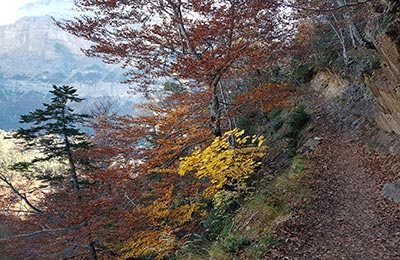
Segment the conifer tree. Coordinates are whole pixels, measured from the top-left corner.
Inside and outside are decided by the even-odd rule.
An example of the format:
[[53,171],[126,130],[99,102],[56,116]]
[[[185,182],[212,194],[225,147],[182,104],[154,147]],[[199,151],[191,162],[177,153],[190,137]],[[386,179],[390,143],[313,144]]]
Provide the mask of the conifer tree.
[[76,168],[77,160],[74,156],[75,152],[80,149],[87,149],[91,146],[84,134],[77,125],[84,123],[90,115],[74,113],[74,111],[68,104],[72,102],[80,102],[85,99],[79,98],[75,88],[68,86],[59,86],[53,85],[53,90],[49,91],[53,96],[49,104],[43,103],[44,109],[38,109],[25,115],[21,116],[20,123],[31,124],[26,128],[19,128],[14,135],[14,138],[24,139],[25,143],[26,149],[37,149],[43,153],[42,157],[36,158],[27,163],[20,163],[19,167],[25,168],[30,166],[39,161],[45,161],[53,159],[66,160],[69,166],[69,173],[73,183],[74,190],[79,190],[79,185]]

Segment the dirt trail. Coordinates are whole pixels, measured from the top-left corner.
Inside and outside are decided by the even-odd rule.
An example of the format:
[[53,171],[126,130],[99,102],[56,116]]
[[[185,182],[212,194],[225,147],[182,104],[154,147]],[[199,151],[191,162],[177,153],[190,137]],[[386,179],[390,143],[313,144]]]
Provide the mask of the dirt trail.
[[395,156],[385,156],[366,151],[363,145],[368,138],[361,128],[352,123],[357,119],[350,116],[340,118],[339,114],[336,109],[327,108],[325,104],[320,104],[319,111],[314,116],[315,123],[320,126],[323,141],[310,156],[312,170],[313,174],[310,181],[312,195],[304,209],[300,209],[297,216],[283,227],[277,228],[277,235],[285,240],[279,247],[266,253],[265,259],[288,259],[292,260],[329,259],[382,260],[386,259],[391,260],[400,259],[400,205],[384,199],[381,194],[382,186],[385,182],[399,178],[400,158]]

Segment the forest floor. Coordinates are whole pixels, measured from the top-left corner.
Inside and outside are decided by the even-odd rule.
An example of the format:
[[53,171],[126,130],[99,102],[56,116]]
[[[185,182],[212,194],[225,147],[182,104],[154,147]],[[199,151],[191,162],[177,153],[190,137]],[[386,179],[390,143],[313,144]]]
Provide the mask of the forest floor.
[[304,205],[297,209],[297,214],[290,220],[274,229],[275,235],[280,238],[281,243],[264,254],[264,259],[282,259],[297,260],[326,259],[337,260],[342,259],[371,260],[400,259],[400,205],[384,198],[381,192],[384,184],[400,178],[400,160],[399,156],[380,154],[367,149],[365,144],[369,142],[371,137],[368,124],[358,124],[358,119],[334,106],[328,104],[322,100],[318,100],[312,119],[323,139],[313,152],[307,155],[311,163],[311,174],[307,182],[311,190],[311,194]]

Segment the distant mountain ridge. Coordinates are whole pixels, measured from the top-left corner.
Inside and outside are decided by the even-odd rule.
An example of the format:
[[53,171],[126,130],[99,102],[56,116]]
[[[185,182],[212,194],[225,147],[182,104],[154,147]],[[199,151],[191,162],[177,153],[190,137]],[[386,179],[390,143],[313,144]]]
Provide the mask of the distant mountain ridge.
[[[12,24],[0,26],[0,32],[2,47],[0,53],[10,53],[14,50],[22,50],[38,53],[41,51],[50,54],[51,48],[50,41],[56,41],[60,43],[70,50],[74,55],[82,56],[80,50],[85,41],[59,29],[59,28],[55,26],[54,22],[51,17],[47,16],[41,17],[25,17]],[[50,49],[44,49],[44,47],[50,47]],[[48,45],[38,45],[41,44],[47,44]],[[71,41],[72,38],[76,41]],[[86,47],[88,44],[86,41]]]
[[[69,34],[56,27],[54,23],[50,17],[26,17],[13,24],[4,26],[0,26],[0,54],[2,57],[0,64],[2,71],[9,74],[14,74],[22,71],[28,74],[37,74],[47,70],[56,70],[65,71],[71,70],[77,61],[84,56],[80,50],[83,47],[88,46],[88,43]],[[25,61],[25,63],[20,63],[17,69],[15,66],[15,61]]]
[[[108,99],[115,103],[118,110],[128,113],[132,112],[132,104],[138,102],[138,97],[127,94],[128,86],[119,83],[124,80],[123,71],[119,67],[108,65],[99,60],[87,57],[81,52],[82,48],[88,47],[89,43],[63,31],[55,25],[53,20],[49,17],[26,17],[10,25],[0,26],[0,128],[7,130],[17,128],[20,115],[40,106],[46,99],[47,94],[53,84],[60,85],[70,85],[76,87],[80,95],[88,99],[87,106],[95,100]],[[90,108],[82,106],[83,110]]]

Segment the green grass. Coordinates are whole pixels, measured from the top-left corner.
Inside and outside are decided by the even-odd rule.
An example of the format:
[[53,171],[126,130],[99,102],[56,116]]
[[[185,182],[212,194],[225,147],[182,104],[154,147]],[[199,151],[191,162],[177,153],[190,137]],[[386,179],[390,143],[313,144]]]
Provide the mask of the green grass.
[[177,251],[176,260],[204,260],[208,259],[221,260],[241,259],[256,260],[260,259],[265,251],[270,248],[279,244],[279,239],[274,237],[270,233],[271,229],[281,224],[290,219],[295,212],[296,208],[304,203],[304,199],[308,197],[308,189],[303,181],[308,177],[309,171],[308,160],[300,156],[294,156],[291,167],[282,174],[274,179],[245,198],[238,210],[230,215],[221,213],[214,212],[208,219],[210,229],[216,229],[214,230],[218,235],[210,239],[208,243],[198,243],[197,246],[189,246]]
[[264,251],[269,247],[276,245],[279,242],[269,234],[271,228],[275,227],[290,219],[294,212],[295,208],[303,203],[308,194],[308,190],[302,181],[307,177],[308,171],[308,161],[304,158],[300,156],[295,156],[293,160],[292,165],[289,170],[274,180],[259,192],[251,196],[244,205],[235,218],[234,222],[238,223],[236,230],[246,238],[252,242],[242,253],[245,259],[259,259]]

